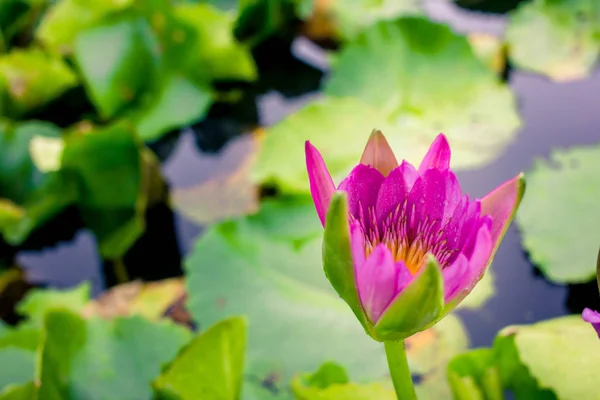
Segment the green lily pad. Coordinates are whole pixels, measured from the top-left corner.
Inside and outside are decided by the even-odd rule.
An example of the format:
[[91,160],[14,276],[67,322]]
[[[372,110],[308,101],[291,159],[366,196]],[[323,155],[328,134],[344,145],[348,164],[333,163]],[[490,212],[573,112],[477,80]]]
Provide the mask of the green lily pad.
[[29,400],[33,399],[36,393],[36,388],[34,382],[30,382],[20,385],[10,385],[6,387],[3,391],[0,391],[0,400]]
[[394,21],[380,22],[366,29],[344,47],[335,62],[324,92],[330,97],[311,103],[269,129],[252,177],[260,183],[276,183],[284,190],[300,192],[309,191],[304,159],[304,141],[309,140],[320,150],[336,182],[357,164],[370,133],[374,128],[382,130],[399,160],[403,159],[418,164],[437,135],[442,131],[448,137],[453,151],[452,166],[456,169],[480,167],[494,160],[514,136],[520,123],[515,108],[515,100],[508,87],[501,82],[494,72],[475,56],[467,38],[453,33],[448,27],[415,17],[405,17]]
[[331,1],[309,0],[301,0],[297,6],[301,16],[316,18],[323,23],[327,23],[332,26],[326,29],[335,33],[335,35],[347,40],[351,39],[359,34],[361,30],[379,21],[386,20],[391,20],[404,15],[413,15],[422,13],[420,1],[416,0],[384,0],[380,1],[364,0],[335,0]]
[[241,392],[245,345],[246,327],[246,321],[242,318],[232,318],[228,320],[221,321],[196,337],[178,356],[164,372],[155,380],[153,385],[160,395],[169,398],[173,397],[182,400],[194,400],[206,398],[224,400],[238,400]]
[[77,204],[81,211],[84,222],[94,233],[99,240],[100,252],[107,258],[119,257],[133,244],[145,229],[145,212],[149,197],[149,190],[153,185],[148,183],[161,178],[153,166],[157,163],[154,157],[149,156],[133,129],[127,123],[118,123],[106,127],[94,129],[86,134],[73,133],[66,142],[62,157],[61,173],[77,183],[78,198]]
[[549,161],[537,160],[532,170],[528,172],[528,193],[523,200],[516,218],[522,233],[524,246],[527,250],[531,259],[551,281],[563,283],[577,283],[591,281],[596,275],[596,256],[600,242],[600,230],[597,223],[600,213],[594,192],[600,185],[598,174],[600,166],[600,147],[577,148],[553,152]]
[[349,98],[342,99],[326,98],[308,104],[297,112],[289,116],[269,129],[259,152],[256,163],[253,168],[251,178],[254,182],[275,184],[285,191],[302,193],[309,191],[308,178],[305,165],[304,142],[309,139],[321,152],[335,181],[339,183],[359,160],[370,133],[375,128],[381,129],[386,135],[391,134],[392,129],[380,111],[357,99]]
[[114,116],[143,92],[154,78],[158,62],[157,51],[157,40],[147,20],[139,15],[123,18],[111,18],[100,24],[85,30],[78,35],[74,45],[74,58],[83,76],[85,85],[94,104],[103,118],[109,118]]
[[73,400],[79,399],[100,400],[114,399],[116,392],[121,400],[151,398],[152,394],[150,383],[161,371],[161,366],[175,357],[180,347],[190,339],[189,331],[168,321],[158,322],[150,322],[140,317],[118,318],[108,321],[95,318],[86,321],[76,314],[66,310],[53,310],[46,314],[44,324],[45,343],[39,358],[38,375],[36,379],[40,381],[39,398]]
[[504,399],[503,390],[499,371],[497,365],[496,355],[493,349],[483,348],[472,350],[457,356],[448,364],[448,377],[454,398],[457,400],[469,400],[473,399],[482,400],[500,400]]
[[513,137],[520,122],[515,107],[515,100],[508,87],[500,82],[496,74],[487,67],[474,53],[467,38],[452,32],[449,27],[418,17],[404,17],[394,21],[380,22],[366,29],[343,48],[334,65],[325,89],[328,95],[340,97],[355,97],[382,110],[394,128],[386,137],[399,158],[411,159],[411,155],[424,155],[434,137],[441,131],[446,134],[453,148],[453,168],[471,168],[481,166],[493,160]]
[[42,321],[47,311],[54,308],[64,308],[74,312],[80,312],[90,299],[91,286],[87,281],[69,290],[45,289],[35,289],[29,292],[25,298],[18,304],[17,311],[31,320]]
[[256,66],[249,48],[245,45],[238,42],[233,33],[235,21],[235,15],[220,10],[208,4],[182,4],[174,7],[174,16],[194,27],[197,39],[191,51],[194,69],[199,69],[205,78],[211,80],[242,80],[253,81],[257,79],[258,75]]
[[322,365],[315,373],[298,376],[292,381],[291,386],[296,400],[337,400],[341,399],[348,400],[397,400],[396,395],[390,383],[384,384],[379,383],[359,384],[349,382],[349,380],[343,367],[331,362]]
[[35,364],[35,352],[15,347],[7,347],[0,349],[0,394],[10,385],[17,385],[29,382],[34,378]]
[[192,82],[185,78],[178,76],[171,76],[164,80],[162,86],[147,108],[142,110],[137,120],[136,129],[143,141],[152,141],[158,139],[164,134],[174,129],[197,122],[206,115],[212,102],[212,96],[209,90]]
[[[387,376],[387,365],[382,345],[369,338],[347,305],[338,298],[324,275],[321,258],[322,230],[312,204],[305,197],[266,201],[258,214],[214,225],[199,239],[193,252],[186,261],[188,308],[200,326],[208,326],[228,316],[246,314],[250,322],[246,363],[244,398],[261,399],[289,399],[293,396],[286,385],[295,372],[314,370],[325,361],[334,360],[345,366],[357,382],[381,380]],[[416,371],[432,371],[437,363],[433,358],[443,355],[443,350],[426,356],[418,345],[426,340],[428,349],[441,336],[440,346],[457,342],[459,348],[465,340],[460,323],[452,325],[453,317],[449,316],[427,333],[428,337],[416,335],[413,349]],[[450,330],[447,337],[442,322],[446,322]],[[454,342],[453,337],[463,338]]]
[[[597,372],[600,367],[600,349],[597,335],[588,323],[584,322],[580,316],[567,316],[530,325],[514,326],[507,327],[500,332],[495,344],[495,349],[508,361],[517,357],[525,372],[531,376],[539,386],[538,391],[533,391],[530,380],[527,397],[517,395],[517,399],[549,399],[574,400],[584,398],[589,398],[590,394],[597,392]],[[512,379],[522,379],[523,372],[512,374]],[[506,376],[506,362],[501,367]],[[516,385],[517,392],[522,388]],[[514,353],[509,355],[512,349]]]
[[0,78],[6,87],[13,106],[13,110],[17,115],[43,105],[77,84],[77,77],[68,65],[59,57],[47,54],[40,49],[33,48],[22,50],[14,50],[7,54],[0,56]]
[[36,167],[31,152],[31,144],[36,138],[61,139],[61,130],[51,124],[39,121],[29,121],[21,123],[14,123],[6,121],[0,121],[0,230],[5,240],[14,245],[22,243],[31,232],[42,225],[75,199],[75,193],[72,187],[59,174],[52,172],[43,172]]
[[107,14],[125,9],[133,4],[134,0],[57,0],[51,3],[49,8],[45,13],[36,32],[36,38],[42,42],[44,46],[60,53],[67,54],[71,52],[74,41],[78,34],[92,25],[98,22]]
[[566,81],[583,78],[591,72],[598,58],[600,50],[600,12],[596,0],[536,0],[524,3],[514,12],[510,16],[506,34],[510,52],[510,58],[518,67],[547,75],[555,81]]

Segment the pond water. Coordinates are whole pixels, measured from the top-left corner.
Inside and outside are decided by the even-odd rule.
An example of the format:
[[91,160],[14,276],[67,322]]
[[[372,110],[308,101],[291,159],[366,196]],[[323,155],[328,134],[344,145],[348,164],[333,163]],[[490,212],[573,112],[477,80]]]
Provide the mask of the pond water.
[[[549,156],[553,149],[598,143],[600,139],[600,114],[598,108],[600,97],[600,71],[581,81],[558,85],[542,77],[512,70],[507,79],[519,101],[522,126],[516,138],[496,161],[481,169],[457,173],[463,189],[478,198],[519,172],[531,168],[536,158]],[[600,308],[600,301],[595,283],[568,287],[549,284],[529,262],[523,250],[517,226],[512,224],[498,252],[493,266],[496,294],[481,309],[460,311],[474,346],[490,345],[498,329],[510,324],[528,323],[582,310],[584,306]],[[163,162],[163,172],[172,189],[197,184],[234,167],[248,147],[247,138],[243,136],[230,141],[217,152],[212,151],[222,144],[207,141],[206,132],[214,133],[214,127],[208,121],[195,128],[167,138],[155,147]],[[158,206],[149,213],[149,231],[128,256],[130,269],[136,275],[150,279],[179,274],[181,261],[190,250],[195,239],[203,229],[164,206]],[[40,251],[21,252],[16,261],[26,269],[30,280],[57,287],[69,287],[83,280],[92,280],[95,295],[104,287],[102,266],[92,234],[80,230],[73,239]],[[503,17],[476,14],[456,10],[445,3],[430,1],[427,9],[435,19],[449,23],[460,31],[502,32]],[[257,107],[259,125],[268,125],[274,123],[318,94],[309,90],[306,94],[287,98],[278,92],[269,91],[259,96]],[[328,67],[326,61],[312,45],[300,41],[294,45],[294,52],[315,68],[306,68],[308,86],[316,87],[322,71]],[[232,123],[228,125],[220,118],[220,140],[225,141]],[[199,151],[198,143],[211,151]],[[590,254],[590,263],[595,262],[595,254]],[[297,81],[305,78],[292,74]],[[293,87],[290,92],[298,93]]]

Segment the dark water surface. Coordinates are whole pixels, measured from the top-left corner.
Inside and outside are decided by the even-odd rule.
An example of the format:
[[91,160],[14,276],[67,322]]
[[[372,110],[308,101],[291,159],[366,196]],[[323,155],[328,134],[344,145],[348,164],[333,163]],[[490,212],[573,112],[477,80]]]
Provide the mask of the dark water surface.
[[[600,143],[600,70],[588,79],[574,83],[556,84],[544,78],[519,71],[512,71],[509,76],[509,83],[519,102],[522,126],[515,139],[497,160],[483,169],[458,173],[463,189],[478,198],[521,171],[527,171],[538,157],[547,158],[553,149]],[[493,267],[495,276],[496,293],[482,309],[460,312],[467,326],[474,346],[489,345],[498,330],[509,324],[527,323],[579,311],[586,305],[600,307],[600,303],[595,283],[568,288],[546,282],[529,262],[521,246],[518,228],[513,223],[498,251]],[[58,287],[68,287],[85,280],[92,280],[95,294],[103,289],[102,267],[93,237],[89,232],[80,231],[73,240],[42,251],[21,253],[17,260],[27,271],[32,280]],[[186,187],[208,180],[214,174],[232,169],[247,146],[247,137],[233,139],[218,153],[199,152],[197,147],[198,135],[191,131],[184,131],[173,143],[163,163],[163,173],[172,188]],[[168,250],[154,246],[151,239],[137,250],[145,264],[140,269],[160,269],[166,264],[176,265],[190,250],[201,229],[183,217],[163,210],[156,212],[162,221],[154,237],[172,242]],[[433,18],[451,24],[457,31],[502,32],[504,22],[502,17],[460,12],[440,1],[429,1],[427,9]],[[271,125],[319,94],[311,93],[287,99],[277,92],[271,91],[261,96],[258,105],[258,114],[260,125]],[[327,64],[322,55],[305,41],[300,40],[292,47],[295,54],[317,69],[326,70]],[[590,262],[595,262],[595,254],[590,254]]]

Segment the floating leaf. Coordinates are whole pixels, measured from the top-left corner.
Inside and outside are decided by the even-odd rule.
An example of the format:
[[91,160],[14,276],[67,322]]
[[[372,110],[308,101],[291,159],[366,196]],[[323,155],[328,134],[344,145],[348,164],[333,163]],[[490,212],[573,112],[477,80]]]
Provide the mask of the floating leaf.
[[452,398],[446,375],[446,370],[448,362],[459,353],[466,350],[468,346],[468,338],[464,327],[459,319],[453,315],[448,315],[433,327],[410,337],[406,340],[407,354],[412,374],[421,376],[416,389],[419,398],[428,399],[441,399]]
[[406,17],[391,21],[378,23],[366,29],[344,48],[335,63],[325,90],[327,94],[340,97],[352,96],[380,109],[385,113],[388,122],[393,124],[394,130],[386,135],[392,148],[396,149],[400,160],[414,154],[424,155],[433,138],[443,130],[453,146],[453,168],[470,168],[483,165],[493,160],[513,136],[520,123],[515,108],[515,100],[508,87],[500,82],[497,76],[476,57],[466,37],[455,34],[446,26],[417,17]]
[[62,160],[62,172],[77,182],[79,195],[77,203],[81,211],[85,223],[99,239],[100,251],[106,258],[114,258],[123,254],[137,239],[145,228],[144,216],[149,197],[148,188],[152,186],[148,182],[162,179],[152,166],[158,162],[152,157],[148,157],[134,130],[124,123],[119,123],[103,128],[98,128],[83,134],[74,133],[65,144]]
[[376,127],[388,135],[393,134],[393,130],[386,122],[382,113],[358,100],[350,98],[346,99],[326,98],[309,104],[272,127],[268,129],[252,172],[252,179],[259,183],[276,183],[281,189],[293,192],[308,192],[309,188],[305,165],[304,142],[309,139],[321,152],[335,181],[339,183],[342,179],[359,160],[369,134]]
[[254,178],[259,182],[276,183],[286,190],[308,192],[308,180],[304,165],[303,142],[308,139],[320,150],[336,182],[348,173],[358,161],[370,132],[375,128],[383,131],[399,159],[404,159],[418,164],[437,134],[444,132],[452,145],[453,153],[452,165],[456,169],[471,168],[489,163],[497,156],[513,137],[520,123],[515,108],[515,100],[508,88],[500,82],[498,77],[475,56],[467,39],[454,33],[447,27],[416,17],[407,17],[392,21],[378,23],[368,28],[346,45],[337,58],[325,89],[327,94],[336,98],[328,98],[312,103],[269,129],[254,172]]
[[597,336],[593,329],[578,316],[567,316],[530,325],[511,326],[501,330],[494,346],[497,354],[503,358],[500,365],[504,382],[509,382],[518,399],[550,399],[573,400],[584,398],[590,398],[590,394],[597,393],[597,372],[600,367],[600,349]]
[[243,378],[244,357],[246,334],[246,321],[242,318],[232,318],[216,324],[199,335],[187,345],[170,365],[154,382],[153,386],[161,396],[183,400],[211,399],[218,400],[239,400]]
[[77,84],[77,77],[62,59],[56,56],[47,54],[40,49],[33,48],[21,50],[14,50],[7,54],[0,56],[0,80],[3,80],[13,105],[17,114],[24,112],[43,105]]
[[20,385],[10,385],[6,387],[3,391],[0,391],[0,400],[30,400],[34,398],[36,392],[36,388],[34,382],[30,382]]
[[600,9],[596,0],[535,0],[522,4],[510,17],[506,33],[511,59],[518,67],[545,74],[556,81],[566,81],[583,78],[589,74],[597,60],[600,50]]
[[66,54],[71,53],[73,43],[77,35],[82,31],[101,20],[107,14],[127,8],[135,1],[133,0],[58,0],[53,2],[44,15],[36,32],[36,37],[47,47],[53,50]]
[[481,348],[464,353],[454,358],[448,365],[448,377],[454,399],[459,400],[469,400],[473,399],[490,400],[503,400],[504,398],[502,385],[499,371],[497,365],[496,355],[492,349]]
[[522,232],[524,246],[527,250],[531,259],[542,271],[547,278],[555,282],[566,283],[578,283],[593,280],[596,274],[595,256],[600,242],[600,229],[597,222],[600,218],[600,212],[594,193],[600,186],[598,171],[600,167],[600,147],[579,148],[553,152],[549,161],[538,160],[531,171],[527,173],[527,192],[516,218]]
[[15,385],[26,383],[30,381],[34,378],[35,364],[35,352],[14,347],[6,347],[0,349],[0,393],[1,395],[8,385]]
[[[199,185],[187,188],[175,189],[171,196],[177,210],[190,219],[199,224],[206,224],[257,212],[259,207],[258,200],[258,187],[250,180],[251,169],[257,158],[257,153],[260,143],[257,135],[253,135],[247,140],[237,141],[234,148],[225,150],[232,153],[237,158],[233,159],[227,155],[223,155],[224,162],[236,163],[234,170],[225,174],[217,174],[207,181],[203,182]],[[240,156],[236,155],[241,152]]]
[[309,37],[314,37],[316,32],[324,32],[316,35],[319,38],[323,39],[330,35],[347,39],[352,39],[363,29],[379,21],[393,19],[403,15],[420,14],[421,9],[419,0],[385,0],[381,1],[363,0],[301,0],[299,6],[304,16],[308,17],[309,33],[314,33]]
[[14,245],[20,244],[35,229],[42,225],[69,204],[73,202],[76,194],[71,186],[58,173],[45,173],[39,170],[34,163],[30,151],[30,143],[36,138],[57,139],[61,137],[61,131],[52,124],[36,121],[30,121],[18,124],[0,120],[0,231],[3,235],[5,240]]
[[208,4],[182,4],[175,7],[174,15],[194,27],[197,35],[195,46],[191,51],[193,55],[193,66],[200,69],[203,75],[209,80],[240,80],[255,81],[258,75],[256,66],[249,48],[239,43],[233,34],[234,22],[234,16],[230,13],[223,12]]
[[142,110],[137,118],[136,129],[143,141],[153,141],[159,138],[164,134],[174,129],[197,122],[206,115],[212,102],[212,96],[208,89],[179,76],[171,76],[164,79],[160,88],[146,108]]
[[506,43],[494,35],[476,32],[468,34],[467,38],[472,48],[475,55],[489,68],[493,71],[498,74],[502,73],[506,67],[506,56],[507,48]]
[[35,289],[29,292],[26,297],[21,301],[17,307],[17,311],[31,320],[42,320],[47,311],[54,308],[64,308],[76,312],[80,312],[90,299],[91,285],[87,282],[85,282],[69,290],[45,289]]
[[362,384],[350,383],[348,377],[344,368],[332,362],[327,362],[320,366],[316,373],[298,376],[292,381],[291,386],[296,400],[337,400],[341,399],[348,400],[397,400],[396,395],[390,383],[386,385],[379,383]]
[[84,79],[88,92],[100,115],[104,118],[113,117],[139,95],[153,79],[158,60],[156,55],[157,47],[156,39],[146,19],[138,17],[116,19],[112,18],[102,24],[90,28],[79,34],[74,46],[74,57]]
[[73,400],[85,398],[90,400],[103,399],[113,399],[117,392],[119,399],[134,400],[151,397],[150,381],[160,373],[162,365],[173,358],[181,346],[189,339],[190,335],[188,331],[169,322],[153,323],[139,317],[119,318],[109,321],[97,319],[85,320],[70,311],[61,310],[47,312],[44,323],[45,339],[40,359],[41,367],[37,378],[40,382],[39,398]]

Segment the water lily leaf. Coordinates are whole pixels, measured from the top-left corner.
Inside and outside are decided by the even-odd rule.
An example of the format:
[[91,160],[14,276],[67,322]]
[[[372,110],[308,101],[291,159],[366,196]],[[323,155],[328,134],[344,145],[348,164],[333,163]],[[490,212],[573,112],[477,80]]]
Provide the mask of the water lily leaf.
[[83,76],[85,85],[94,104],[103,118],[113,117],[146,89],[149,84],[154,78],[158,62],[157,51],[157,40],[147,20],[140,16],[133,16],[122,18],[111,18],[101,24],[87,29],[78,35],[74,45],[74,58]]
[[27,383],[34,378],[35,364],[35,352],[15,347],[6,347],[1,349],[0,350],[0,394],[10,385]]
[[85,282],[69,290],[45,289],[34,289],[28,293],[26,297],[18,304],[17,311],[31,320],[37,320],[41,321],[48,310],[55,308],[64,308],[76,312],[80,312],[90,299],[91,290],[91,286],[89,282]]
[[150,196],[147,189],[153,186],[148,182],[162,179],[154,166],[157,162],[154,157],[150,156],[141,143],[134,130],[125,123],[118,123],[102,128],[97,128],[85,134],[74,134],[66,141],[63,153],[61,172],[77,182],[78,197],[77,204],[81,211],[85,223],[94,233],[99,241],[100,251],[106,258],[114,258],[123,254],[135,241],[145,228],[144,215]]
[[51,172],[45,173],[37,168],[30,152],[31,142],[36,138],[60,139],[61,135],[61,130],[51,124],[38,121],[31,121],[20,123],[14,123],[0,120],[0,230],[5,240],[14,245],[19,244],[26,239],[30,232],[39,227],[73,201],[76,194],[69,184],[58,174]]
[[393,149],[397,149],[397,159],[411,159],[413,154],[424,154],[433,138],[442,131],[447,135],[453,147],[453,168],[470,168],[483,165],[493,160],[513,137],[519,122],[515,107],[515,99],[507,86],[499,82],[499,78],[476,57],[466,37],[457,35],[446,26],[418,17],[404,17],[394,21],[380,22],[368,28],[346,45],[337,59],[325,88],[327,94],[340,97],[353,96],[383,110],[389,122],[393,124],[394,130],[386,135]]
[[447,363],[454,357],[467,349],[469,342],[465,328],[459,319],[454,315],[450,314],[428,330],[417,333],[406,340],[407,354],[412,374],[420,377],[416,390],[419,398],[428,399],[442,399],[451,398],[451,393],[446,374]]
[[532,170],[527,175],[528,194],[524,198],[516,218],[522,233],[524,246],[527,250],[531,259],[551,281],[563,283],[578,283],[590,281],[596,276],[595,256],[600,242],[600,230],[596,222],[600,216],[600,211],[594,198],[593,189],[600,186],[597,172],[600,167],[600,147],[587,147],[553,152],[549,161],[537,160]]
[[507,46],[504,41],[493,35],[485,33],[474,32],[467,35],[467,38],[472,48],[475,55],[489,68],[497,74],[501,74],[504,70],[506,66],[506,60]]
[[240,80],[253,81],[257,79],[258,75],[256,66],[249,48],[238,42],[233,33],[235,21],[235,15],[220,10],[208,4],[179,4],[174,9],[174,15],[194,27],[197,38],[194,48],[190,50],[193,55],[192,60],[194,68],[199,68],[206,79],[215,80]]
[[457,356],[448,364],[448,379],[453,392],[454,399],[461,400],[481,399],[482,400],[500,400],[504,399],[503,390],[500,375],[497,364],[496,354],[493,349],[482,348],[472,350]]
[[6,387],[3,391],[0,391],[0,400],[29,400],[33,399],[36,393],[36,387],[33,382],[29,382],[21,385],[10,385]]
[[301,0],[297,6],[307,21],[310,36],[322,39],[333,36],[348,40],[354,37],[363,29],[381,20],[390,20],[405,15],[422,14],[420,2],[416,0],[386,0],[374,2],[370,0],[335,0],[331,1],[317,0]]
[[212,96],[209,90],[192,82],[185,78],[178,76],[172,76],[165,79],[152,101],[140,114],[137,120],[136,128],[141,138],[145,141],[152,141],[158,139],[164,134],[174,129],[196,122],[205,116],[212,102]]
[[25,322],[27,323],[22,323],[13,328],[6,328],[4,331],[0,332],[0,348],[13,347],[31,351],[35,351],[37,349],[41,333],[39,326],[33,323]]
[[337,183],[358,161],[370,132],[375,128],[383,131],[399,159],[405,159],[413,163],[419,163],[435,136],[442,132],[447,135],[453,150],[452,166],[456,169],[479,167],[494,160],[513,137],[520,123],[515,108],[515,99],[507,86],[501,83],[495,73],[473,54],[473,50],[466,37],[455,34],[448,27],[415,17],[404,17],[394,21],[380,22],[368,28],[347,44],[337,58],[325,89],[326,93],[334,98],[326,98],[308,105],[269,129],[252,176],[257,182],[278,184],[285,191],[308,192],[303,149],[304,140],[309,140],[320,150]]
[[[345,366],[356,381],[383,380],[388,370],[382,346],[368,337],[348,306],[341,301],[330,286],[322,270],[321,251],[322,229],[309,198],[301,197],[266,201],[257,215],[240,218],[212,226],[198,241],[193,252],[186,261],[188,308],[201,327],[233,315],[246,314],[250,322],[243,398],[262,399],[290,399],[292,395],[287,384],[293,373],[314,370],[325,361],[334,360]],[[454,342],[451,337],[463,335],[458,346],[466,340],[460,323],[453,325],[451,315],[433,328],[435,332],[428,338],[426,346],[431,349],[439,337],[446,338],[438,342],[441,348]],[[438,351],[427,356],[414,341],[415,368],[431,372],[438,363],[429,357],[442,357],[445,351]],[[451,331],[437,330],[447,320]],[[412,338],[426,338],[420,333]],[[457,333],[451,330],[458,327]]]
[[68,65],[59,57],[47,54],[40,49],[33,48],[21,50],[14,50],[7,54],[0,56],[0,77],[7,89],[16,115],[40,106],[52,100],[65,91],[77,84],[77,77]]
[[58,0],[51,3],[49,8],[44,14],[36,33],[36,38],[42,42],[44,46],[60,53],[67,54],[71,52],[74,40],[79,33],[94,24],[98,22],[106,15],[110,13],[125,9],[134,3],[135,0]]
[[[517,399],[558,399],[573,400],[589,397],[591,393],[596,393],[597,372],[600,367],[600,349],[597,336],[593,329],[578,316],[568,316],[529,325],[507,327],[500,332],[494,347],[497,352],[510,352],[512,345],[516,353],[505,358],[518,358],[526,370],[539,386],[537,397],[530,396],[531,392],[527,393],[528,397],[517,395]],[[519,380],[523,373],[511,376]]]
[[151,393],[150,381],[159,374],[163,364],[175,357],[180,347],[190,339],[190,332],[167,321],[159,323],[150,322],[140,317],[119,318],[109,321],[98,319],[85,320],[76,314],[66,310],[53,310],[46,314],[44,322],[45,339],[40,358],[39,374],[36,378],[40,381],[39,398],[72,400],[84,398],[92,400],[101,399],[112,399],[118,392],[120,400],[151,398]]
[[510,15],[506,33],[506,38],[509,45],[511,59],[518,67],[547,75],[555,81],[566,81],[583,78],[589,74],[598,58],[600,47],[600,8],[595,0],[536,0],[524,3]]
[[340,366],[334,363],[329,362],[322,365],[315,373],[298,376],[292,381],[291,386],[293,392],[296,400],[336,400],[340,399],[349,400],[398,400],[390,382],[384,384],[380,383],[358,384],[349,382],[348,378],[344,369]]
[[243,379],[242,375],[244,364],[244,357],[246,333],[246,322],[244,318],[232,318],[227,320],[221,321],[199,335],[186,346],[177,357],[152,384],[161,396],[183,400],[194,400],[203,398],[219,400],[239,400]]
[[[224,150],[225,154],[220,158],[224,164],[236,163],[233,170],[219,174],[214,174],[212,178],[195,186],[183,188],[176,188],[172,193],[172,200],[176,209],[191,220],[199,224],[207,224],[253,213],[258,211],[258,188],[250,179],[252,165],[256,162],[260,140],[259,135],[252,135],[246,139],[242,139],[233,143]],[[215,169],[221,170],[220,166]]]
[[339,183],[358,161],[371,131],[376,127],[389,136],[393,131],[380,111],[356,99],[350,98],[346,99],[326,98],[308,104],[297,112],[268,129],[252,172],[252,179],[258,183],[275,184],[283,190],[293,192],[309,192],[308,177],[305,166],[304,142],[309,139],[321,152],[335,181]]

